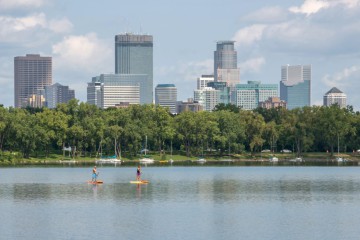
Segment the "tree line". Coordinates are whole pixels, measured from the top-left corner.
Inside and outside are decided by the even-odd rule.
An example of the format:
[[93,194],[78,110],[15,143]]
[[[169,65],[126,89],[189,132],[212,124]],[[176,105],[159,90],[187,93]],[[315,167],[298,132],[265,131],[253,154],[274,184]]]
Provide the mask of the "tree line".
[[299,156],[305,152],[337,152],[339,147],[341,152],[349,152],[360,148],[360,113],[353,111],[352,107],[340,108],[335,105],[330,107],[318,106],[298,108],[293,110],[289,110],[282,108],[269,109],[259,108],[252,111],[245,111],[233,105],[218,105],[213,112],[186,112],[176,115],[171,115],[167,109],[159,106],[151,105],[133,105],[127,108],[116,108],[100,109],[93,105],[82,103],[75,99],[66,104],[59,104],[56,109],[40,108],[24,108],[24,109],[0,107],[0,151],[19,152],[25,158],[41,154],[60,153],[67,147],[71,147],[73,155],[93,157],[97,156],[100,150],[103,155],[114,154],[115,148],[117,154],[130,158],[138,157],[144,147],[145,137],[147,137],[147,147],[153,152],[165,153],[169,154],[171,149],[175,153],[190,156],[198,156],[206,153],[220,156],[227,155],[240,154],[245,151],[253,154],[266,149],[277,152],[283,149],[289,149],[293,151]]

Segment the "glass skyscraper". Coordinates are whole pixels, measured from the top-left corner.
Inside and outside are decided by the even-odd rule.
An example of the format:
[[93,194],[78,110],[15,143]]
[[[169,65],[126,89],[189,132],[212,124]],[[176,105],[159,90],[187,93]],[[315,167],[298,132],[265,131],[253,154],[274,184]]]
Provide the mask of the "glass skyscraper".
[[45,96],[46,106],[51,109],[56,108],[58,104],[62,103],[66,103],[71,100],[75,98],[75,91],[70,89],[69,88],[68,86],[64,86],[58,83],[56,83],[50,86],[45,86]]
[[177,91],[176,85],[172,84],[158,84],[156,88],[155,89],[155,104],[160,105],[160,106],[169,108],[169,109],[172,114],[176,114]]
[[14,58],[14,102],[16,108],[26,107],[29,103],[29,99],[33,94],[37,94],[38,90],[43,90],[45,86],[48,86],[52,84],[52,57],[43,57],[38,54],[28,54],[25,56],[19,56]]
[[140,103],[153,103],[153,37],[150,35],[139,35],[128,33],[117,35],[115,37],[115,74],[143,74],[147,75],[147,80],[141,88],[145,88],[145,91],[141,91],[141,99],[145,99]]
[[298,108],[311,105],[311,65],[296,65],[294,66],[286,65],[281,68],[280,94],[280,99],[287,102],[287,108],[291,110],[291,109]]
[[237,67],[237,53],[234,47],[234,41],[218,41],[216,50],[214,53],[214,77],[216,82],[226,82],[229,87],[235,87],[236,84],[240,83],[240,71]]

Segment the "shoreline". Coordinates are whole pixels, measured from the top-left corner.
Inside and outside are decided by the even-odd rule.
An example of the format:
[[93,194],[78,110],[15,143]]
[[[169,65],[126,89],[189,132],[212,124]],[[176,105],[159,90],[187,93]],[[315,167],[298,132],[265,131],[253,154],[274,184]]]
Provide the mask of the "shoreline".
[[132,166],[142,164],[140,165],[153,166],[199,166],[203,165],[214,166],[218,165],[249,166],[321,166],[328,166],[326,165],[337,166],[341,165],[348,166],[360,166],[360,158],[344,158],[343,161],[338,161],[335,156],[332,158],[302,158],[301,160],[293,158],[280,158],[276,161],[266,158],[259,159],[255,158],[231,159],[232,158],[216,159],[208,159],[207,157],[205,162],[199,162],[196,160],[188,159],[168,161],[169,160],[156,160],[152,163],[140,163],[139,160],[123,160],[119,163],[96,163],[95,160],[84,159],[74,160],[52,160],[36,159],[9,161],[0,161],[0,167],[45,166],[52,166],[85,167],[92,166],[95,164],[98,166]]

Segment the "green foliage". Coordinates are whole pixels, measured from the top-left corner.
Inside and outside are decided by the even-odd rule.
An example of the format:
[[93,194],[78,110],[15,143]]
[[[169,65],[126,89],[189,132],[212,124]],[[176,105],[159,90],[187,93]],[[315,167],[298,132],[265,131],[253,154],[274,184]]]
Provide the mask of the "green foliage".
[[253,111],[245,111],[230,105],[218,105],[215,112],[186,112],[173,116],[169,113],[168,109],[153,105],[133,105],[124,109],[111,108],[104,110],[77,100],[73,100],[66,104],[59,104],[56,109],[34,109],[30,108],[22,109],[6,108],[0,105],[0,161],[12,162],[33,156],[48,157],[53,153],[60,153],[64,147],[72,147],[72,156],[80,156],[93,157],[101,151],[103,155],[113,155],[115,142],[115,153],[131,159],[136,158],[144,147],[145,137],[147,137],[147,148],[160,153],[164,157],[170,153],[170,147],[176,153],[185,155],[189,158],[208,154],[221,156],[238,154],[247,151],[254,154],[265,148],[277,152],[283,149],[289,149],[295,152],[299,156],[308,151],[319,152],[352,151],[360,148],[360,114],[349,107],[342,109],[336,106],[326,107],[307,107],[296,109],[290,111],[282,108],[272,109],[257,109]]

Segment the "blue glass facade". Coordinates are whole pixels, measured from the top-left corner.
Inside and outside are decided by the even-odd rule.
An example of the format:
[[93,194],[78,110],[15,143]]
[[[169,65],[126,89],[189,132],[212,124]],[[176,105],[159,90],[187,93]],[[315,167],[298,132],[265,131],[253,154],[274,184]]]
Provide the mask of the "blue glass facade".
[[302,107],[311,105],[311,74],[312,70],[311,65],[285,65],[281,67],[280,95],[280,99],[286,101],[287,105],[287,109],[301,108]]
[[236,87],[236,91],[233,95],[233,97],[232,101],[235,102],[236,106],[242,107],[245,110],[251,110],[256,108],[259,106],[259,102],[267,101],[269,97],[277,97],[278,95],[278,85],[276,84],[263,84],[262,85],[260,81],[248,81],[248,84],[237,84]]
[[207,82],[207,87],[211,87],[217,90],[219,90],[220,100],[219,98],[219,103],[228,104],[230,103],[230,87],[227,87],[227,83],[225,82],[209,82],[208,84]]
[[305,106],[310,106],[310,80],[304,80],[304,81],[297,84],[291,86],[287,86],[282,82],[280,82],[280,92],[281,100],[283,100],[287,102],[287,109],[291,110],[291,109],[304,107]]
[[145,101],[141,102],[149,104],[153,102],[153,37],[149,35],[137,35],[126,33],[127,34],[115,35],[115,74],[144,74],[148,75],[147,80],[144,84],[146,85],[141,87],[143,88],[141,99]]

